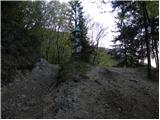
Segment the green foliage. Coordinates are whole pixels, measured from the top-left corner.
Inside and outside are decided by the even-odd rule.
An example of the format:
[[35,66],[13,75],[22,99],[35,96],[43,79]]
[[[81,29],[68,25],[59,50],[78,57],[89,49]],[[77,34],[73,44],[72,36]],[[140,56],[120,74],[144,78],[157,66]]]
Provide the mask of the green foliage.
[[159,1],[147,1],[146,4],[147,9],[149,17],[152,18],[159,15]]
[[[13,80],[16,73],[17,69],[23,69],[21,70],[27,69],[31,69],[34,65],[35,61],[34,59],[36,50],[39,44],[38,39],[36,39],[36,35],[35,37],[34,31],[42,25],[38,24],[40,23],[40,19],[38,19],[41,14],[38,16],[33,17],[34,12],[31,12],[33,6],[30,6],[31,2],[15,2],[3,1],[2,3],[1,1],[2,8],[2,12],[1,10],[2,16],[2,84],[5,84]],[[42,5],[40,4],[36,4],[37,7]],[[40,9],[36,9],[37,13]]]
[[[126,1],[112,1],[112,5],[113,9],[119,8],[117,15],[117,35],[114,39],[113,41],[115,45],[113,46],[114,48],[112,52],[112,53],[116,58],[121,59],[121,63],[126,66],[134,66],[138,65],[140,60],[142,61],[147,58],[149,62],[151,56],[149,55],[153,55],[155,59],[159,58],[154,55],[158,53],[158,48],[157,50],[158,44],[157,29],[155,28],[159,28],[157,23],[158,15],[158,2],[154,1]],[[151,32],[146,28],[151,28]],[[150,66],[149,63],[148,61],[148,65]],[[158,61],[157,64],[159,64]],[[151,50],[149,49],[152,48]]]
[[[51,63],[56,63],[63,64],[69,61],[71,57],[71,44],[69,40],[68,39],[68,33],[64,32],[62,32],[58,33],[50,29],[42,28],[44,29],[40,29],[39,32],[40,37],[41,41],[40,51],[40,55],[43,57]],[[59,34],[59,38],[58,41],[57,41],[56,36],[57,38],[57,34]],[[58,42],[59,46],[58,47],[57,49],[56,42]],[[58,58],[58,53],[59,55],[59,61]]]
[[114,57],[109,54],[108,55],[108,51],[102,48],[99,48],[98,51],[98,55],[99,63],[97,63],[101,66],[105,66],[108,67],[116,66],[118,62],[118,61],[112,58]]
[[105,48],[101,47],[100,46],[96,52],[97,52],[97,55],[95,59],[95,63],[93,64],[97,65],[109,67],[116,66],[118,62],[118,60],[114,59],[113,56],[112,57],[109,53],[109,50]]
[[40,49],[40,55],[46,59],[51,63],[62,64],[69,61],[71,56],[71,44],[69,40],[69,36],[68,31],[69,28],[67,10],[68,12],[68,7],[65,3],[61,3],[58,1],[51,1],[48,3],[44,2],[43,4],[44,14],[43,12],[44,18],[44,28],[39,31],[40,33],[41,44]]

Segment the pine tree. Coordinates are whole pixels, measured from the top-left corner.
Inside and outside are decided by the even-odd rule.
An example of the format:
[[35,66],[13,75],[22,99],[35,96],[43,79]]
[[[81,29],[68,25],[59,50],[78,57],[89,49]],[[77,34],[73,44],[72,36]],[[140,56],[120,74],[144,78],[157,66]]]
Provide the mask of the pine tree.
[[[119,7],[120,11],[121,10],[118,14],[117,19],[118,19],[117,26],[118,30],[117,31],[115,31],[119,33],[118,37],[117,35],[113,41],[115,43],[114,48],[113,50],[117,57],[121,59],[121,63],[119,64],[127,66],[132,66],[132,67],[137,65],[138,63],[138,54],[139,44],[140,44],[138,40],[137,41],[136,36],[138,33],[138,28],[139,27],[135,26],[137,18],[138,17],[134,14],[131,14],[129,10],[132,10],[131,3],[132,2],[128,2],[116,1],[117,2],[113,2],[113,7]],[[126,19],[131,17],[135,17],[133,18],[135,19],[131,20]],[[133,22],[135,24],[130,24]],[[119,42],[119,44],[116,43]]]
[[[81,6],[81,2],[77,1],[71,1],[69,2],[70,8],[70,22],[72,25],[70,26],[72,26],[71,30],[72,30],[71,32],[78,26],[80,30],[80,34],[79,39],[80,37],[80,43],[82,47],[82,49],[80,55],[80,59],[85,61],[89,62],[91,53],[92,53],[93,49],[90,45],[89,40],[89,38],[87,36],[87,28],[85,24],[85,20],[83,14],[83,7]],[[71,38],[71,39],[73,42],[75,38]]]
[[[158,40],[157,40],[159,36],[157,35],[158,29],[157,31],[158,26],[156,20],[151,20],[157,18],[158,20],[158,15],[155,11],[159,8],[157,7],[153,8],[153,3],[154,5],[156,4],[157,5],[156,1],[152,2],[147,2],[141,1],[143,2],[133,1],[113,1],[112,4],[114,9],[119,9],[117,20],[118,18],[119,22],[117,24],[118,31],[119,35],[115,38],[114,42],[120,42],[120,44],[119,45],[115,45],[114,53],[119,54],[119,58],[120,56],[125,65],[126,63],[127,65],[128,57],[133,59],[128,63],[132,66],[132,64],[134,60],[137,64],[140,61],[142,61],[147,58],[148,64],[148,77],[150,77],[151,73],[151,54],[156,60],[156,62],[159,58],[157,56],[158,50],[157,48],[158,44]],[[154,17],[149,17],[150,9],[148,9],[148,7],[152,8],[151,10]],[[157,61],[157,67],[159,63]]]

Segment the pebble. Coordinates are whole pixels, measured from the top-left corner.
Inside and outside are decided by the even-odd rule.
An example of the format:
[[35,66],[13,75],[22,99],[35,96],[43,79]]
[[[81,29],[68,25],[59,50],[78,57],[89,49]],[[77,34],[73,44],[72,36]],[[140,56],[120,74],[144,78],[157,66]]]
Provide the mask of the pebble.
[[26,111],[30,108],[26,106],[24,108],[23,106],[21,110],[24,111]]
[[109,108],[110,106],[107,104],[105,104],[105,107]]
[[122,109],[120,108],[118,108],[118,111],[122,111]]
[[20,107],[21,107],[22,103],[17,103],[17,106]]

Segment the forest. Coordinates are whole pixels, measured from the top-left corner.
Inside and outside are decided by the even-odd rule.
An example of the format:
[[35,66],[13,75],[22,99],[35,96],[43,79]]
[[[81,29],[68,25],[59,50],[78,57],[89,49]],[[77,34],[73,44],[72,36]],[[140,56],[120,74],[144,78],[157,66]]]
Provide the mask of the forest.
[[[115,20],[116,18],[116,29],[112,32],[117,34],[111,42],[113,43],[112,47],[108,48],[100,46],[100,42],[107,36],[107,28],[86,16],[82,4],[83,0],[72,0],[67,2],[57,1],[1,1],[1,74],[2,118],[42,118],[56,118],[67,119],[87,118],[92,119],[97,118],[104,119],[109,118],[113,119],[130,118],[159,118],[159,29],[159,1],[117,1],[115,0],[106,2],[102,0],[97,1],[104,6],[110,4],[112,8],[111,13],[116,13]],[[152,61],[156,63],[156,68],[151,65]]]

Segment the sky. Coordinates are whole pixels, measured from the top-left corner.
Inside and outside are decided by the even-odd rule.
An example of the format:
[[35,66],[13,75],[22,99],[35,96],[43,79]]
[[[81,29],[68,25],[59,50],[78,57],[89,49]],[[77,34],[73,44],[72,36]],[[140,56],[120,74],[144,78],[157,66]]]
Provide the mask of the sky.
[[[107,27],[106,33],[107,33],[105,37],[104,38],[100,40],[99,46],[109,48],[111,48],[112,43],[111,40],[113,40],[113,35],[115,34],[110,31],[115,30],[115,17],[114,19],[115,14],[111,13],[112,9],[111,5],[112,4],[108,3],[104,5],[101,5],[99,1],[98,3],[99,0],[80,0],[82,3],[83,8],[84,12],[84,16],[85,16],[89,17],[88,16],[93,19],[93,21],[98,23],[105,28]],[[63,2],[67,2],[70,0],[59,0],[59,1]],[[108,0],[107,0],[105,1],[110,1]],[[103,12],[104,11],[106,12]]]
[[111,3],[104,4],[106,5],[99,3],[101,2],[93,2],[96,0],[82,0],[82,4],[84,7],[85,15],[89,15],[89,16],[94,19],[92,20],[100,24],[105,28],[107,27],[106,33],[107,32],[106,36],[102,39],[100,41],[100,45],[98,45],[103,47],[110,48],[111,48],[112,43],[111,40],[113,40],[114,33],[110,32],[114,30],[115,30],[115,17],[114,19],[115,13],[111,13],[112,9]]

